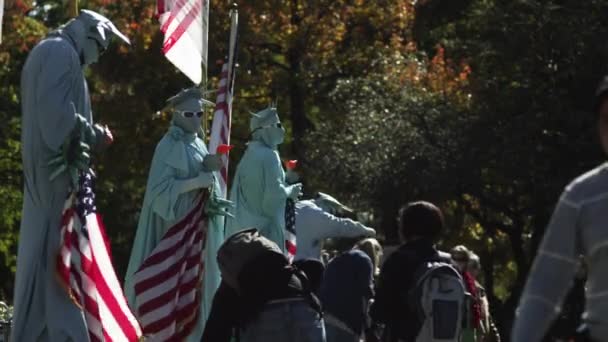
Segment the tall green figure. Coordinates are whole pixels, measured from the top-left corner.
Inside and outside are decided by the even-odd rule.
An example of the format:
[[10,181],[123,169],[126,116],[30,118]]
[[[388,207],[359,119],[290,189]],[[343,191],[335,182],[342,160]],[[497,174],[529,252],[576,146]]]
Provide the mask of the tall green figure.
[[218,199],[214,194],[220,191],[216,173],[222,166],[219,155],[209,153],[201,136],[202,109],[205,104],[213,104],[202,98],[201,91],[195,87],[183,91],[168,100],[174,111],[172,121],[168,131],[157,145],[150,168],[146,191],[125,279],[125,294],[131,308],[137,313],[134,275],[157,246],[170,228],[184,218],[195,206],[195,198],[205,189],[209,189],[211,196],[206,200],[205,213],[209,218],[206,235],[206,253],[203,257],[205,266],[204,283],[199,289],[205,288],[204,295],[197,324],[188,336],[188,341],[200,341],[203,330],[204,320],[209,311],[215,291],[219,285],[220,277],[216,261],[217,250],[223,241],[224,210],[231,203]]
[[250,122],[251,139],[244,154],[237,167],[230,194],[230,199],[235,205],[234,218],[227,220],[226,229],[226,236],[230,236],[236,232],[251,227],[257,228],[263,236],[273,241],[285,251],[285,205],[288,198],[296,200],[302,193],[302,183],[288,185],[285,180],[285,175],[277,149],[284,139],[285,131],[280,122],[276,108],[270,107],[252,115]]
[[60,229],[62,210],[68,194],[76,185],[79,170],[88,169],[90,150],[101,150],[113,140],[108,128],[93,124],[89,92],[83,71],[86,66],[97,61],[99,56],[108,46],[112,37],[116,35],[128,43],[128,39],[106,18],[94,12],[83,10],[80,15],[49,35],[36,45],[30,53],[23,68],[21,78],[22,129],[21,139],[24,180],[24,193],[22,217],[20,230],[14,298],[14,314],[11,341],[90,341],[82,311],[71,301],[66,290],[60,285],[55,272],[60,243]]

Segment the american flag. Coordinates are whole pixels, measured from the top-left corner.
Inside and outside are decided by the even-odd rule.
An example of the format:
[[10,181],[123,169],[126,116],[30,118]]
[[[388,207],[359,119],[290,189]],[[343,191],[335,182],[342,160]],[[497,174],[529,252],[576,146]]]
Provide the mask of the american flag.
[[181,341],[190,334],[197,322],[200,310],[203,272],[203,256],[207,230],[208,218],[204,211],[204,205],[208,197],[208,191],[204,190],[197,197],[190,212],[182,219],[168,230],[134,275],[137,316],[143,328],[144,334],[155,341]]
[[0,44],[2,41],[2,26],[4,10],[4,0],[0,0]]
[[159,21],[161,25],[161,31],[164,35],[162,50],[165,57],[196,84],[200,84],[202,79],[203,71],[207,69],[208,35],[209,7],[209,0],[157,0],[157,13]]
[[129,308],[117,278],[111,262],[110,249],[108,241],[105,235],[105,229],[95,207],[95,195],[93,191],[94,176],[91,170],[80,174],[79,189],[76,193],[72,193],[66,201],[63,212],[61,224],[61,233],[62,241],[57,260],[57,272],[60,280],[66,288],[74,302],[83,310],[91,341],[138,341],[142,334],[141,328]]
[[285,223],[286,227],[285,236],[285,249],[287,252],[287,257],[291,262],[295,258],[297,247],[296,240],[295,219],[296,221],[295,206],[295,201],[291,199],[287,199],[285,213]]
[[[236,56],[236,46],[238,18],[238,14],[236,10],[231,10],[231,26],[229,42],[228,54],[227,58],[222,67],[220,82],[216,100],[216,106],[213,119],[209,145],[209,152],[216,153],[219,145],[230,145],[231,124],[232,104],[235,74]],[[222,198],[227,198],[228,169],[229,155],[226,153],[222,155],[222,168],[220,172],[221,176],[219,182],[221,192],[220,194]]]

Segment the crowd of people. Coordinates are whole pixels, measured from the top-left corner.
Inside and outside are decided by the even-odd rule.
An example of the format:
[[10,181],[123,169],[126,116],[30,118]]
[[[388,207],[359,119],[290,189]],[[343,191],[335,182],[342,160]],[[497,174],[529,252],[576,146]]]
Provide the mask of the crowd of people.
[[[332,256],[329,260],[323,260],[319,251],[291,263],[276,244],[263,236],[255,229],[242,231],[228,238],[221,249],[217,259],[222,259],[222,248],[237,248],[232,239],[242,240],[239,248],[243,250],[242,235],[253,235],[246,242],[252,246],[257,238],[265,241],[264,246],[248,260],[241,260],[243,272],[235,283],[223,281],[215,297],[202,341],[229,341],[237,335],[243,342],[256,341],[349,342],[372,341],[500,341],[500,337],[493,322],[484,288],[478,279],[480,267],[479,257],[464,246],[456,246],[448,253],[437,250],[435,244],[440,237],[444,227],[443,216],[439,208],[429,202],[420,201],[407,204],[400,212],[399,233],[403,244],[381,264],[384,249],[375,238],[362,235],[355,236],[334,234],[331,240],[326,240]],[[461,285],[461,291],[446,295],[434,291],[439,286]],[[446,311],[429,323],[429,317],[435,309]],[[316,225],[312,230],[332,229],[330,225]],[[426,296],[431,303],[431,312],[426,305]],[[299,225],[299,232],[304,232],[308,227]]]

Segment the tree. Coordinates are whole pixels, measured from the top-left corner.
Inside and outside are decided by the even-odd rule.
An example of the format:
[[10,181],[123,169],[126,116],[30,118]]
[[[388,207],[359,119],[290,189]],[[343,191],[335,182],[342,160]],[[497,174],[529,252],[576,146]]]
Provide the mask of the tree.
[[534,255],[553,207],[564,186],[575,176],[599,163],[603,158],[595,145],[594,116],[590,113],[593,89],[605,67],[606,47],[605,43],[606,29],[604,25],[608,3],[604,1],[590,1],[583,4],[573,1],[457,1],[451,6],[459,6],[458,15],[446,11],[446,2],[422,1],[418,7],[416,38],[422,47],[429,48],[439,43],[446,47],[448,58],[466,60],[472,70],[470,80],[471,110],[479,120],[470,121],[471,149],[461,151],[468,155],[472,183],[462,183],[463,197],[460,201],[467,213],[478,221],[486,234],[493,237],[497,233],[507,237],[516,272],[502,311],[503,333],[508,330],[531,260]]

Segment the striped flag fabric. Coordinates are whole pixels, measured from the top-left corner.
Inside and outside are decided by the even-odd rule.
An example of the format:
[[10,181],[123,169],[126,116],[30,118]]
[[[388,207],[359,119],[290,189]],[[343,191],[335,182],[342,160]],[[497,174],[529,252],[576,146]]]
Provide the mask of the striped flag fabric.
[[[290,198],[286,200],[285,213],[285,249],[287,256],[290,261],[293,261],[295,257],[297,249],[296,228],[296,201]],[[292,177],[297,175],[294,170],[299,162],[296,160],[285,160],[284,165],[287,170],[286,177],[286,181],[289,185],[295,183],[299,177]]]
[[76,193],[72,193],[66,201],[62,215],[61,228],[61,243],[57,260],[57,275],[72,299],[83,311],[91,341],[138,341],[142,334],[141,328],[128,306],[123,292],[112,265],[109,244],[105,234],[105,229],[97,212],[95,204],[95,195],[93,191],[94,173],[90,170],[80,174],[79,189]]
[[[217,149],[219,145],[230,145],[231,116],[231,109],[232,95],[230,90],[228,90],[229,81],[228,74],[228,62],[223,64],[221,77],[216,102],[209,146],[210,153],[217,153]],[[227,197],[228,185],[228,174],[229,152],[221,154],[222,162],[222,166],[219,179],[220,195],[223,199]]]
[[207,230],[208,218],[204,211],[204,206],[208,196],[208,190],[203,190],[197,197],[190,212],[182,219],[168,230],[134,275],[136,312],[145,336],[154,341],[181,341],[191,333],[199,318],[202,292],[203,268],[203,256]]
[[285,211],[285,249],[287,253],[287,256],[291,263],[294,259],[297,251],[296,234],[295,226],[296,220],[295,205],[295,201],[291,199],[287,199]]
[[0,0],[0,44],[2,41],[2,28],[3,24],[4,6],[4,0]]
[[[237,11],[233,9],[230,14],[231,20],[231,25],[229,41],[228,55],[222,67],[221,75],[212,125],[209,144],[209,149],[210,153],[217,153],[218,146],[223,145],[229,145],[230,141],[232,106],[235,73],[236,57],[238,15]],[[228,188],[228,172],[229,154],[222,154],[222,168],[220,172],[221,176],[219,182],[222,198],[227,198]]]
[[161,31],[164,36],[162,50],[165,57],[197,85],[201,83],[203,74],[203,68],[206,72],[207,66],[208,40],[209,0],[157,0],[157,14],[161,27]]

